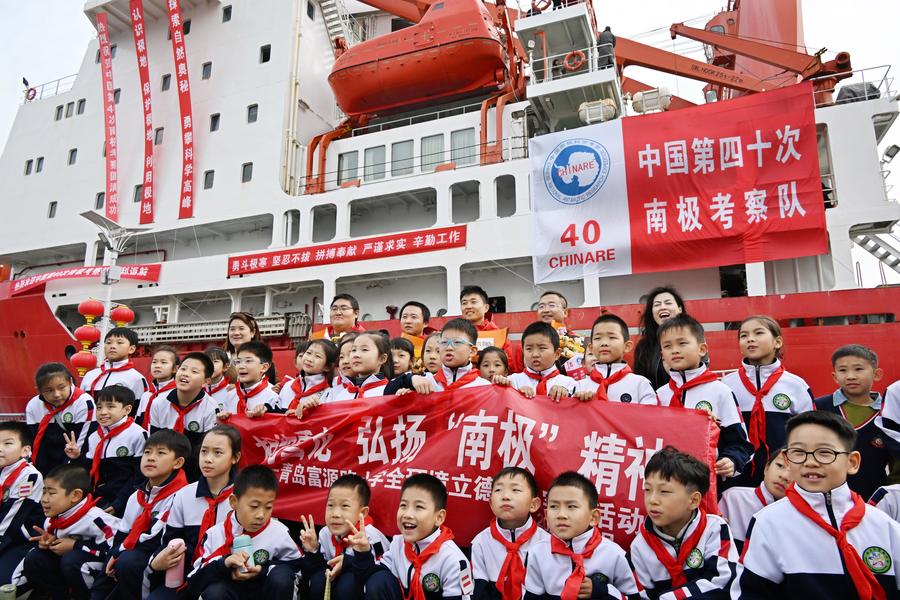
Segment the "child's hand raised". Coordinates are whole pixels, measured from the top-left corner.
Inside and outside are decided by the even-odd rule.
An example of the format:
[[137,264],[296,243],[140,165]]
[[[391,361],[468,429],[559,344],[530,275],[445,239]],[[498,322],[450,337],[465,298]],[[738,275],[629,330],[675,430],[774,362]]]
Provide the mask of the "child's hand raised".
[[552,399],[557,402],[558,402],[563,398],[569,397],[569,393],[568,389],[563,386],[554,384],[547,395]]
[[346,521],[351,529],[351,534],[346,537],[346,540],[349,546],[356,552],[370,552],[371,546],[366,531],[364,519],[360,519],[358,530],[352,521],[348,520]]
[[530,399],[534,398],[536,394],[534,387],[528,386],[522,386],[518,391],[527,398]]
[[40,534],[36,536],[29,537],[29,541],[38,542],[39,549],[45,550],[49,550],[51,545],[57,538],[40,527],[33,525],[33,529]]
[[307,516],[301,516],[301,521],[302,527],[300,535],[300,539],[304,552],[313,553],[317,553],[319,550],[319,546],[318,537],[315,530],[315,524],[312,515]]
[[68,458],[73,459],[73,460],[79,458],[80,454],[80,450],[77,444],[77,438],[75,432],[68,433],[64,432],[65,445],[64,452]]

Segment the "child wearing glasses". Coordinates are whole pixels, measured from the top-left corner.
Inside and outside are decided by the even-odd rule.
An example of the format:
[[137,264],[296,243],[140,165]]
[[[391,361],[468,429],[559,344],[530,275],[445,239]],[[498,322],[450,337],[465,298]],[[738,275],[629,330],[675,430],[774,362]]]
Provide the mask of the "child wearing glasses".
[[737,578],[731,589],[732,599],[795,598],[840,599],[851,598],[897,598],[900,587],[900,573],[893,558],[900,556],[900,525],[878,509],[869,505],[847,485],[848,477],[858,472],[861,460],[860,452],[856,451],[857,432],[849,422],[834,412],[818,410],[797,414],[786,423],[787,448],[784,454],[795,483],[787,488],[785,499],[768,506],[755,515],[750,523]]
[[441,367],[435,374],[428,372],[422,375],[406,374],[396,378],[385,389],[385,395],[395,394],[399,395],[415,391],[421,394],[425,394],[462,388],[490,385],[489,381],[481,377],[478,368],[473,365],[473,360],[477,355],[476,343],[478,335],[477,329],[470,321],[456,317],[445,324],[438,339]]

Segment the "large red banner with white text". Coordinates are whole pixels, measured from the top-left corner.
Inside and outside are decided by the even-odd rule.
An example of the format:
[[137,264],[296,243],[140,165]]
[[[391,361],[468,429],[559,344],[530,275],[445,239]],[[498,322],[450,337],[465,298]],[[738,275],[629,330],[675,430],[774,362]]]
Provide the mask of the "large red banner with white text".
[[632,117],[531,139],[534,258],[535,281],[543,282],[644,272],[689,269],[775,260],[827,253],[826,221],[820,174],[812,86],[808,83],[692,108]]
[[167,0],[168,19],[175,64],[176,83],[177,87],[180,112],[180,125],[182,140],[182,175],[179,199],[179,219],[189,218],[193,217],[194,203],[193,183],[194,163],[192,113],[190,87],[180,4],[180,0]]
[[152,123],[151,96],[151,88],[149,76],[149,64],[144,22],[143,0],[130,0],[130,10],[133,38],[135,46],[141,92],[143,115],[144,145],[144,154],[140,216],[140,224],[154,223],[154,196],[153,161],[154,133]]
[[[11,295],[23,293],[46,282],[62,279],[83,278],[99,278],[110,266],[93,266],[91,267],[76,267],[45,272],[15,280],[11,283]],[[161,269],[161,263],[152,263],[148,264],[122,265],[119,275],[123,279],[155,282],[159,280]]]
[[119,215],[118,186],[118,167],[115,92],[113,80],[112,59],[107,15],[103,12],[98,12],[96,18],[100,56],[103,105],[104,113],[104,138],[106,146],[105,169],[106,182],[105,193],[105,216],[111,220],[118,221]]
[[[229,422],[243,431],[242,465],[263,464],[273,469],[281,481],[275,516],[293,520],[310,513],[321,524],[329,485],[341,475],[352,471],[366,478],[372,490],[371,512],[377,526],[387,534],[397,533],[396,514],[402,481],[413,473],[428,472],[445,482],[449,495],[448,523],[461,545],[468,545],[476,533],[488,525],[492,515],[489,503],[493,474],[505,466],[520,466],[534,473],[543,494],[556,474],[577,469],[596,484],[600,497],[600,530],[626,547],[646,515],[643,505],[643,469],[650,455],[671,444],[713,466],[719,430],[705,413],[684,409],[597,402],[581,403],[572,398],[556,403],[543,396],[528,400],[511,388],[487,386],[421,396],[413,394],[321,405],[301,420],[274,414],[257,419],[233,416]],[[714,485],[705,501],[708,509],[716,512]]]

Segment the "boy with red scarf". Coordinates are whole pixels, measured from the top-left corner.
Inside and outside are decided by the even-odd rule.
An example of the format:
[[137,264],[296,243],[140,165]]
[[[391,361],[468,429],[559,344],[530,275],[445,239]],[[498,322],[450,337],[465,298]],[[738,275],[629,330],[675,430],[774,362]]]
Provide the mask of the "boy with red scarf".
[[109,330],[104,340],[104,362],[98,367],[86,373],[81,382],[81,389],[93,396],[96,391],[110,385],[119,384],[130,388],[138,399],[149,389],[147,382],[143,375],[135,369],[130,358],[134,353],[139,342],[138,335],[131,329],[124,327],[116,327]]
[[707,465],[695,458],[670,446],[652,455],[645,468],[644,501],[648,516],[631,544],[630,553],[636,576],[650,600],[665,598],[694,598],[711,600],[726,598],[737,568],[738,554],[727,523],[721,516],[707,513],[700,505],[710,486],[710,471]]
[[141,471],[147,481],[130,496],[116,534],[110,560],[106,563],[105,574],[96,579],[92,588],[93,598],[117,598],[121,600],[138,600],[149,592],[149,582],[145,581],[145,571],[152,553],[158,548],[170,507],[176,492],[188,483],[182,468],[191,451],[190,442],[184,435],[169,429],[162,429],[151,434],[146,443],[141,461]]
[[532,398],[536,395],[544,395],[558,401],[573,394],[577,384],[571,377],[561,374],[556,364],[561,352],[559,334],[550,324],[539,321],[526,326],[521,339],[525,369],[520,372],[511,374],[508,378],[496,377],[492,383],[511,386],[528,398]]
[[860,453],[854,449],[858,434],[851,424],[842,417],[831,412],[816,410],[795,415],[787,423],[787,448],[784,453],[794,481],[787,489],[786,498],[763,509],[751,520],[741,560],[743,566],[732,587],[731,596],[737,600],[749,600],[775,598],[815,598],[821,600],[856,598],[881,600],[900,597],[900,571],[895,562],[900,553],[900,525],[850,489],[846,480],[860,469]]
[[401,533],[393,537],[389,549],[376,565],[373,547],[364,528],[351,527],[352,534],[346,539],[355,552],[353,568],[357,581],[366,581],[365,596],[368,600],[423,600],[437,598],[460,600],[470,600],[475,589],[469,561],[455,543],[452,531],[444,525],[446,517],[447,490],[442,482],[431,474],[419,473],[406,478],[401,488],[401,497],[397,515],[397,525]]
[[519,600],[523,596],[529,550],[550,535],[539,526],[533,516],[540,507],[540,496],[538,487],[533,475],[521,467],[506,467],[498,472],[493,479],[490,501],[491,508],[496,518],[492,520],[490,526],[478,534],[472,541],[472,560],[475,585],[474,600]]
[[39,502],[41,498],[43,482],[41,473],[26,459],[31,452],[32,442],[29,429],[24,423],[15,421],[0,422],[0,585],[16,583],[12,578],[17,567],[32,545],[29,539],[33,526],[43,524],[43,516]]
[[561,473],[548,488],[546,515],[551,535],[537,543],[529,553],[529,565],[525,580],[525,600],[546,600],[554,598],[573,600],[577,598],[637,600],[640,596],[639,588],[622,548],[612,541],[604,538],[597,526],[600,517],[598,492],[595,484],[577,472]]
[[39,534],[31,539],[39,544],[30,551],[23,561],[23,573],[32,587],[55,600],[74,598],[81,600],[89,598],[94,573],[102,569],[110,550],[119,520],[98,507],[90,494],[91,484],[90,474],[78,464],[64,464],[53,469],[45,479],[41,503],[47,520],[41,528],[33,528]]

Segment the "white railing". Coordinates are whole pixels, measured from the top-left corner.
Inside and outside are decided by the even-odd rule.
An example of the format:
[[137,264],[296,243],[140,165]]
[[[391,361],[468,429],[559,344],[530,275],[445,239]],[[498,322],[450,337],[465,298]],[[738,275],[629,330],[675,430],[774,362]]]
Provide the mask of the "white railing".
[[[51,81],[30,87],[25,92],[23,99],[23,103],[48,98],[67,92],[71,90],[77,77],[77,73]],[[34,97],[29,101],[28,97],[30,89],[35,91]]]
[[453,107],[396,119],[388,121],[380,122],[368,126],[356,128],[352,130],[351,135],[354,136],[369,134],[397,128],[465,114],[481,110],[482,103],[474,103],[468,105]]
[[[890,74],[891,65],[882,65],[850,71],[850,77],[842,79],[835,87],[826,88],[818,91],[831,92],[834,96],[830,102],[820,98],[816,98],[816,108],[837,104],[837,94],[843,86],[854,84],[862,84],[864,96],[853,100],[843,100],[841,104],[857,101],[861,101],[879,98],[889,98],[893,95],[892,88],[893,78]],[[834,76],[824,75],[819,77],[811,78],[810,81],[828,80]],[[866,85],[872,85],[874,90],[870,96]]]
[[[139,338],[141,344],[153,344],[169,342],[204,341],[224,340],[227,336],[229,319],[187,323],[159,324],[133,327]],[[286,315],[261,316],[256,318],[261,336],[266,337],[288,335],[293,338],[302,338],[308,336],[311,323],[309,316],[303,313],[293,313]]]
[[[553,55],[543,56],[542,49],[536,48],[529,50],[529,62],[531,74],[531,83],[541,83],[608,69],[615,68],[614,46],[610,44],[602,44]],[[576,69],[571,67],[577,63]],[[580,55],[580,60],[576,59]]]

